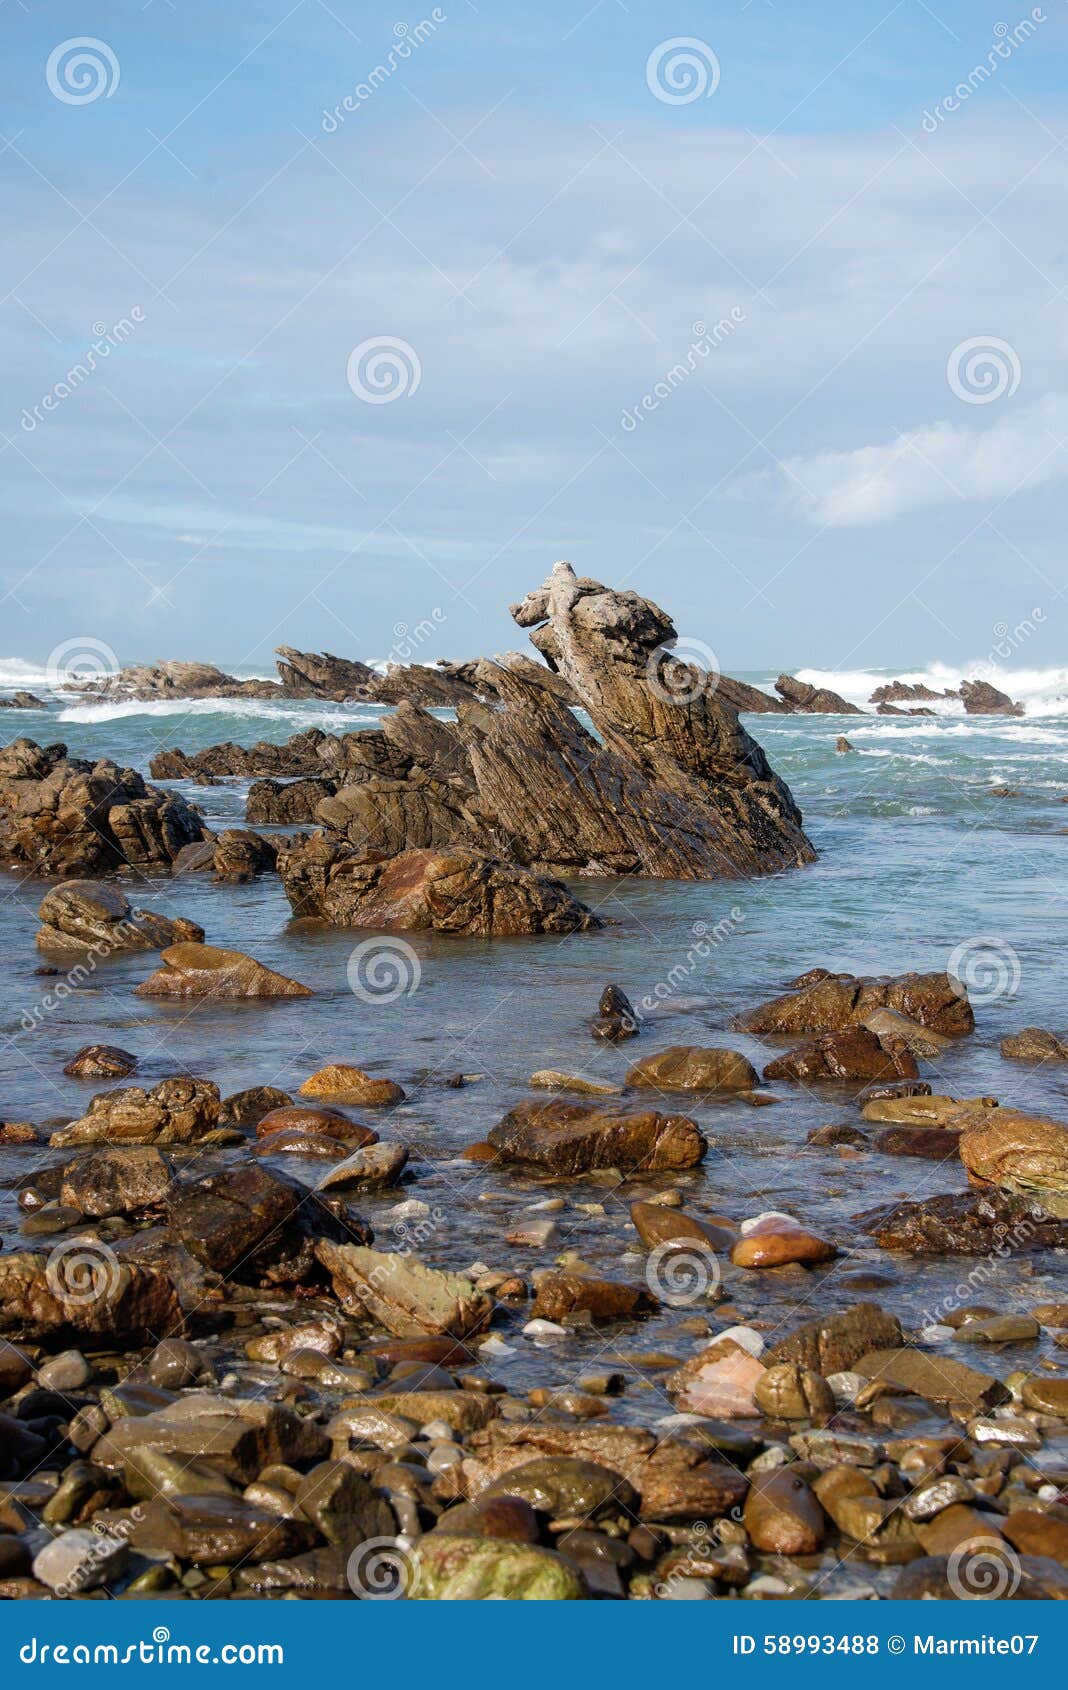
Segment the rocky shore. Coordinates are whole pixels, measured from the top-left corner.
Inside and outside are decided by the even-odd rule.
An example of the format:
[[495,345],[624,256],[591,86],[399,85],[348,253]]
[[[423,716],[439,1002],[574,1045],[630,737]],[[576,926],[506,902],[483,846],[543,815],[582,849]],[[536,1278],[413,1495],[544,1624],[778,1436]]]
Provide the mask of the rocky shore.
[[[47,1106],[0,1115],[4,1233],[0,1255],[0,1598],[750,1600],[1068,1597],[1068,1308],[1041,1270],[1068,1246],[1068,1124],[1029,1098],[1032,1076],[1068,1062],[1068,1033],[1018,1023],[992,1052],[997,1085],[967,1080],[987,1001],[945,968],[861,976],[815,965],[758,993],[739,951],[737,1015],[711,1036],[702,1006],[676,1001],[671,1032],[625,978],[606,984],[582,958],[615,932],[600,882],[726,882],[805,868],[816,857],[793,796],[737,716],[745,695],[672,655],[673,623],[655,604],[557,567],[512,613],[540,654],[430,672],[454,697],[448,723],[398,685],[394,711],[372,730],[154,758],[153,781],[252,780],[244,826],[213,832],[192,800],[115,763],[18,738],[0,752],[0,862],[14,874],[24,955],[46,994],[96,988],[93,1040],[37,1068]],[[500,1108],[484,1074],[429,1068],[398,1007],[395,1062],[366,1060],[364,1003],[320,1021],[330,991],[315,945],[345,927],[379,936],[426,934],[495,968],[500,941],[525,1018],[536,1019],[533,958],[547,958],[544,993],[578,977],[588,1006],[576,1035],[601,1061],[527,1063]],[[732,1146],[800,1097],[812,1114],[782,1186],[766,1150],[742,1180]],[[232,943],[236,907],[261,909],[265,886],[313,942],[278,959],[253,923],[241,950]],[[284,650],[280,688],[373,686],[333,660]],[[825,1208],[857,1165],[923,1177]],[[221,1035],[202,1062],[175,1063],[168,1034],[194,1016]],[[222,1086],[229,1043],[262,1053],[251,1085]],[[783,676],[781,711],[831,708]],[[923,706],[923,695],[895,682],[878,707]],[[437,1129],[453,1098],[464,1136],[445,1145]],[[924,1274],[948,1264],[923,1308]]]
[[[887,1253],[1027,1256],[1068,1244],[1068,1126],[980,1099],[940,1096],[917,1072],[975,1027],[965,988],[946,974],[857,979],[814,968],[740,1019],[747,1029],[794,1045],[792,1063],[769,1053],[762,1077],[738,1050],[684,1046],[644,1050],[608,1097],[563,1074],[531,1076],[532,1094],[464,1152],[463,1200],[519,1180],[506,1235],[487,1211],[483,1259],[456,1265],[448,1212],[418,1197],[427,1169],[395,1132],[404,1087],[340,1062],[310,1074],[295,1097],[268,1085],[224,1098],[210,1080],[188,1075],[96,1092],[78,1120],[3,1124],[3,1139],[26,1163],[17,1185],[21,1235],[0,1254],[1,1597],[525,1599],[1048,1598],[1068,1596],[1068,1508],[1063,1500],[1068,1378],[1048,1363],[999,1368],[1000,1353],[1025,1354],[1068,1330],[1068,1303],[998,1308],[963,1294],[917,1331],[870,1295],[820,1314],[820,1284],[849,1245],[810,1226],[803,1199],[790,1214],[700,1195],[691,1177],[715,1146],[685,1110],[714,1097],[743,1108],[775,1101],[765,1082],[805,1083],[807,1051],[829,1058],[843,1120],[810,1133],[814,1154],[917,1156],[964,1167],[971,1191],[856,1216],[852,1229]],[[518,1393],[495,1378],[495,1363],[525,1347],[560,1355],[555,1382]],[[600,1218],[600,1254],[616,1257],[614,1274],[560,1244],[559,1224],[584,1210]],[[68,1072],[129,1082],[138,1058],[100,1045],[72,1054]],[[599,1020],[612,1019],[650,1042],[618,986],[604,993]],[[793,1319],[764,1318],[762,1289],[794,1283]],[[360,1205],[386,1201],[387,1238],[378,1240]],[[1028,1028],[1004,1058],[1015,1060],[1053,1036]],[[643,1347],[641,1325],[656,1316],[661,1342]]]

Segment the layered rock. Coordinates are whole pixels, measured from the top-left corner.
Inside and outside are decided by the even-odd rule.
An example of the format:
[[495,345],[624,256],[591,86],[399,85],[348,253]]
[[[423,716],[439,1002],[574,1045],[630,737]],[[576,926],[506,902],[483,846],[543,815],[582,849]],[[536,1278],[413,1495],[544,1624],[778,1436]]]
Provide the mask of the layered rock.
[[201,842],[184,847],[175,860],[171,870],[175,876],[197,872],[212,872],[215,883],[243,884],[264,873],[273,872],[276,864],[278,846],[276,841],[245,828],[225,830],[218,834],[210,834]]
[[1025,713],[1023,704],[1014,701],[1005,693],[988,682],[977,680],[962,680],[960,691],[966,713],[970,715],[992,715],[1022,717]]
[[367,684],[375,678],[375,670],[360,661],[339,658],[328,653],[318,654],[304,653],[287,646],[276,647],[277,665],[282,691],[289,697],[319,697],[339,701],[362,696]]
[[138,773],[103,759],[95,763],[68,758],[65,745],[42,748],[28,740],[17,740],[0,752],[0,862],[19,865],[39,875],[57,878],[93,877],[130,867],[137,869],[169,868],[183,846],[206,836],[207,828],[183,798],[146,784]]
[[764,1079],[781,1079],[802,1084],[816,1081],[847,1080],[867,1084],[876,1081],[918,1077],[918,1070],[914,1058],[899,1040],[881,1040],[865,1026],[851,1026],[823,1035],[810,1043],[768,1062],[763,1071]]
[[973,1127],[964,1129],[959,1140],[960,1156],[971,1182],[981,1186],[994,1185],[1031,1200],[1054,1217],[1068,1218],[1068,1126],[1061,1122],[1000,1107],[988,1113]]
[[[516,691],[515,673],[501,690],[505,711],[486,724],[472,755],[482,797],[513,825],[509,805],[499,801],[505,790],[525,822],[532,807],[542,813],[533,819],[541,860],[622,867],[621,856],[639,873],[693,879],[764,872],[813,860],[795,803],[729,705],[717,697],[717,680],[670,655],[677,631],[662,609],[633,592],[614,592],[559,563],[546,583],[511,611],[553,670],[564,676],[594,723],[600,743]],[[497,803],[487,782],[495,779]],[[584,834],[573,831],[584,820]]]
[[603,923],[557,880],[469,847],[435,850],[410,850],[390,857],[374,851],[358,851],[322,834],[296,841],[279,852],[278,869],[295,915],[318,917],[338,926],[416,931],[430,929],[451,934],[499,936],[584,931],[600,927]]
[[37,911],[43,924],[35,936],[38,947],[48,952],[91,952],[105,956],[119,952],[155,950],[185,941],[202,942],[205,933],[199,925],[182,917],[170,918],[151,911],[133,909],[120,887],[85,880],[66,881],[47,892]]
[[863,714],[858,706],[851,704],[829,688],[819,688],[784,673],[775,682],[776,690],[792,710],[801,713]]
[[366,1247],[321,1241],[317,1249],[318,1258],[332,1278],[335,1293],[346,1311],[382,1325],[395,1336],[448,1335],[459,1340],[487,1327],[495,1305],[487,1293],[478,1291],[469,1276],[432,1269],[405,1254],[380,1252]]

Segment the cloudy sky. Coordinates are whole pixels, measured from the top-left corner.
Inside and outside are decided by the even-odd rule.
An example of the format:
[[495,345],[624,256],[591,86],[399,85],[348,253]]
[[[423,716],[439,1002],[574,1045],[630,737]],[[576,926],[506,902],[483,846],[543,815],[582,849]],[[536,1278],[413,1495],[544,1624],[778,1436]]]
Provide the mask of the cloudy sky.
[[0,14],[5,125],[0,167],[5,213],[0,319],[4,358],[0,655],[42,660],[59,641],[97,638],[128,660],[183,656],[264,666],[277,643],[383,658],[415,628],[432,629],[417,655],[462,657],[521,644],[505,608],[565,556],[582,572],[653,596],[729,667],[963,664],[987,654],[1003,629],[1041,610],[1026,663],[1063,662],[1068,406],[1068,19],[1064,0],[999,10],[985,0],[775,0],[679,6],[651,0],[456,0],[403,12],[341,0],[8,1]]

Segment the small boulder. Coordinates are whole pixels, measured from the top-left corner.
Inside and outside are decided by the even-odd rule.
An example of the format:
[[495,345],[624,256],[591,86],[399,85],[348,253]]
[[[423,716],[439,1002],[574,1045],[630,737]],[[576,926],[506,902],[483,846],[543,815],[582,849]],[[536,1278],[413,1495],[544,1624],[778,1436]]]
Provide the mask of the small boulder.
[[686,1117],[649,1112],[632,1114],[591,1105],[571,1104],[555,1098],[540,1102],[520,1102],[489,1133],[488,1144],[507,1161],[533,1163],[557,1174],[574,1176],[595,1168],[617,1168],[624,1171],[659,1172],[696,1166],[703,1158],[708,1144],[696,1124]]
[[311,1075],[299,1088],[301,1095],[315,1097],[332,1097],[341,1103],[367,1107],[392,1104],[403,1101],[405,1093],[402,1087],[388,1079],[374,1078],[359,1068],[348,1064],[331,1064]]
[[755,1069],[744,1055],[729,1049],[679,1045],[645,1057],[631,1067],[626,1076],[626,1084],[637,1089],[681,1090],[715,1094],[752,1090],[759,1082]]
[[137,1072],[137,1057],[115,1045],[98,1044],[84,1047],[64,1065],[63,1073],[71,1077],[84,1078],[124,1078]]
[[273,971],[244,953],[198,943],[180,943],[171,945],[161,953],[161,968],[135,989],[138,995],[154,997],[245,999],[254,998],[304,997],[313,995],[310,988]]

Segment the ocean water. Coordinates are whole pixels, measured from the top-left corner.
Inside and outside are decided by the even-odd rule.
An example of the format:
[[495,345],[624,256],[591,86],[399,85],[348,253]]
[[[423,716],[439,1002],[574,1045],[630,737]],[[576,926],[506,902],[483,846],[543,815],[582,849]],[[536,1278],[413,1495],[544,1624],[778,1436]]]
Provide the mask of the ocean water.
[[[80,1113],[102,1083],[66,1079],[62,1064],[86,1042],[116,1042],[139,1055],[141,1084],[186,1071],[216,1080],[224,1093],[268,1082],[290,1091],[325,1062],[351,1061],[403,1084],[408,1100],[372,1123],[411,1146],[411,1181],[397,1192],[354,1200],[386,1248],[408,1246],[439,1266],[481,1263],[527,1275],[569,1250],[590,1265],[640,1282],[645,1267],[626,1217],[635,1189],[587,1181],[553,1185],[516,1171],[459,1160],[528,1089],[527,1076],[543,1066],[618,1082],[636,1056],[676,1043],[735,1046],[760,1066],[781,1048],[732,1031],[731,1019],[812,966],[877,974],[956,967],[975,988],[977,1032],[921,1071],[938,1090],[1068,1117],[1068,1065],[1037,1073],[1000,1059],[998,1040],[1027,1024],[1065,1030],[1062,915],[1068,838],[1068,672],[985,669],[1028,709],[1023,719],[968,718],[948,704],[933,719],[756,716],[746,722],[798,799],[820,860],[806,868],[764,879],[697,885],[634,880],[582,882],[575,890],[611,922],[600,932],[563,938],[475,941],[412,934],[400,953],[400,995],[353,992],[353,951],[370,936],[293,922],[277,879],[222,888],[199,876],[129,883],[133,904],[197,919],[209,941],[242,949],[314,988],[313,999],[233,1005],[153,1002],[132,995],[153,964],[145,954],[107,962],[56,1007],[47,1009],[34,938],[41,883],[0,875],[0,946],[6,987],[0,1013],[0,1093],[3,1118],[59,1122]],[[834,1240],[843,1252],[832,1268],[759,1275],[722,1267],[729,1303],[775,1338],[814,1314],[872,1296],[915,1328],[944,1299],[1023,1309],[1068,1295],[1061,1254],[917,1261],[879,1251],[857,1216],[880,1203],[966,1189],[960,1165],[805,1147],[806,1132],[823,1122],[860,1120],[847,1091],[776,1086],[773,1108],[725,1102],[689,1108],[711,1141],[703,1168],[661,1183],[678,1184],[691,1211],[739,1219],[782,1208]],[[0,734],[66,742],[75,756],[109,755],[144,772],[157,749],[284,738],[312,724],[337,732],[369,725],[383,713],[371,707],[202,700],[149,705],[64,703],[44,713],[2,713]],[[511,1387],[560,1383],[586,1368],[622,1365],[631,1380],[620,1413],[653,1421],[673,1410],[652,1376],[620,1360],[642,1348],[688,1355],[698,1339],[680,1323],[714,1306],[701,1300],[634,1326],[580,1335],[541,1349],[519,1334],[519,1319],[498,1329],[512,1353],[493,1357],[492,1373]],[[608,980],[651,1009],[639,1038],[617,1048],[594,1042],[587,1023]],[[19,1240],[11,1182],[54,1154],[13,1149],[0,1153],[0,1235],[7,1250]],[[505,1235],[541,1199],[564,1196],[556,1240],[541,1250],[509,1245]],[[178,783],[216,828],[242,821],[246,782],[206,787]],[[801,673],[859,702],[892,673]],[[1035,1361],[1035,1345],[987,1357],[949,1340],[946,1352],[1001,1372]],[[408,1197],[423,1199],[431,1212],[413,1224],[392,1214]],[[937,667],[908,677],[951,686],[960,673]],[[32,688],[35,674],[3,666],[0,681]],[[205,1171],[245,1154],[234,1150],[189,1164]],[[288,1163],[289,1171],[314,1184],[322,1165]],[[856,754],[836,754],[836,735],[846,733]],[[473,1077],[459,1090],[443,1083],[457,1072]],[[770,674],[746,677],[770,688]]]

